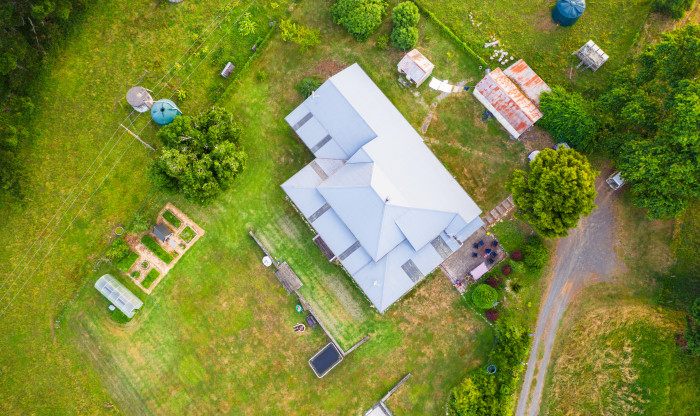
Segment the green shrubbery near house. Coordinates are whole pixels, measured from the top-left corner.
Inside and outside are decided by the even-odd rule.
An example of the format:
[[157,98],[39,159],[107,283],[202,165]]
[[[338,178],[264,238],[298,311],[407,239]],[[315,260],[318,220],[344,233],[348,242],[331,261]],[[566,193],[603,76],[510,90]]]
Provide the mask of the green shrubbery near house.
[[492,308],[498,297],[497,291],[492,287],[488,285],[484,284],[479,284],[473,291],[471,296],[473,302],[478,308],[483,309],[488,309]]

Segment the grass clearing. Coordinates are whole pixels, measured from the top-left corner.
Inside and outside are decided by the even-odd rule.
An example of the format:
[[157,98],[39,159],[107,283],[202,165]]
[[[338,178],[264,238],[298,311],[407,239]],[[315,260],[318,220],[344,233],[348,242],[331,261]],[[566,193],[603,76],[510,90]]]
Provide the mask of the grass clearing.
[[681,314],[647,305],[630,291],[615,284],[602,284],[594,291],[587,291],[570,306],[562,326],[563,331],[557,338],[542,405],[543,415],[581,414],[590,415],[692,414],[700,405],[700,360],[689,356],[679,349],[675,342],[675,335],[683,331],[684,320]]
[[145,234],[140,240],[143,245],[160,259],[164,261],[167,265],[168,264],[173,261],[174,258],[172,254],[164,250],[156,240],[155,238],[148,234]]
[[[522,58],[550,85],[576,85],[582,87],[594,86],[608,79],[611,74],[623,64],[630,49],[637,39],[637,34],[651,6],[651,0],[632,0],[624,2],[613,0],[601,0],[588,4],[581,18],[571,27],[558,27],[551,18],[551,10],[556,1],[514,0],[491,2],[485,7],[477,0],[451,0],[429,3],[419,0],[462,39],[493,68],[498,67],[498,61],[489,59],[495,48],[486,49],[482,46],[494,36],[501,42],[496,48],[508,51],[516,60]],[[571,54],[591,38],[611,57],[597,72],[571,70],[579,61]],[[471,12],[475,24],[469,20]],[[503,68],[516,61],[510,61]]]
[[155,269],[151,269],[144,279],[141,283],[141,284],[144,288],[149,289],[151,285],[160,275],[160,273]]
[[137,260],[138,260],[139,256],[138,254],[132,251],[130,251],[128,255],[119,261],[116,265],[118,269],[127,274],[129,270]]
[[178,229],[182,223],[182,221],[171,212],[169,210],[165,210],[162,217],[176,229]]

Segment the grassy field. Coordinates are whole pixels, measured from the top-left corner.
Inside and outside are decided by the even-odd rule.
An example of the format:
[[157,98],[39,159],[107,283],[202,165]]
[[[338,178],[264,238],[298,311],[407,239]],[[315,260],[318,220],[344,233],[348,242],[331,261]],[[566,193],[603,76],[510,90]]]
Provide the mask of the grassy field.
[[[429,2],[419,0],[494,68],[498,66],[497,60],[489,60],[494,48],[485,49],[483,45],[493,36],[500,40],[499,49],[503,49],[516,59],[524,59],[550,85],[575,83],[579,85],[590,86],[599,83],[623,64],[631,47],[637,39],[637,34],[650,8],[651,0],[633,0],[622,2],[614,0],[600,0],[586,2],[586,10],[577,23],[569,27],[558,27],[551,18],[551,10],[557,1],[525,0],[513,0],[490,2],[488,7],[483,7],[483,3],[475,0]],[[578,60],[570,54],[592,38],[610,57],[607,63],[596,73],[571,71],[572,66],[577,66]],[[471,12],[474,23],[470,19]]]
[[700,404],[700,360],[689,356],[676,345],[675,338],[684,332],[685,321],[683,309],[689,301],[700,294],[694,272],[698,267],[696,252],[698,229],[697,219],[698,204],[694,205],[675,225],[673,221],[648,221],[644,211],[631,205],[626,194],[616,202],[617,231],[618,239],[616,250],[627,266],[627,272],[611,283],[600,284],[584,290],[568,308],[554,346],[543,397],[543,414],[660,414],[693,415]]
[[[0,200],[2,244],[0,248],[0,308],[7,309],[0,319],[0,398],[0,414],[88,414],[98,412],[109,399],[95,375],[79,361],[72,343],[58,343],[54,335],[57,313],[74,299],[76,290],[90,283],[82,265],[95,262],[111,238],[115,227],[128,221],[153,190],[143,174],[150,153],[125,133],[111,134],[130,112],[124,99],[127,90],[143,77],[142,84],[156,92],[161,88],[157,82],[193,43],[193,35],[204,29],[228,1],[186,2],[176,5],[156,0],[94,1],[61,43],[50,54],[46,68],[38,77],[30,93],[36,106],[33,139],[23,150],[27,177],[26,198],[22,203]],[[192,73],[184,88],[190,91],[191,98],[180,104],[184,111],[196,111],[211,103],[210,98],[222,86],[218,74],[223,59],[243,63],[258,35],[241,38],[234,29],[219,45],[222,49],[217,60],[211,55],[195,72],[197,57],[186,60],[194,51],[182,58],[183,68],[172,79],[168,75],[160,85],[166,87],[155,98],[168,97]],[[254,10],[260,34],[267,27],[268,17],[279,16],[287,5],[281,2],[277,10],[264,3]],[[230,26],[223,23],[204,44],[214,51],[214,44]],[[155,129],[150,125],[143,130],[142,137],[153,143]],[[135,121],[132,128],[139,132],[148,116]],[[238,4],[230,16],[240,15],[247,3]]]
[[558,336],[554,351],[552,371],[548,373],[548,386],[545,390],[542,409],[544,415],[578,414],[583,415],[654,415],[658,414],[693,415],[700,405],[700,360],[691,357],[679,349],[675,342],[675,336],[684,330],[684,318],[681,314],[649,305],[630,292],[614,285],[603,285],[577,299],[570,307],[562,325],[563,333]]

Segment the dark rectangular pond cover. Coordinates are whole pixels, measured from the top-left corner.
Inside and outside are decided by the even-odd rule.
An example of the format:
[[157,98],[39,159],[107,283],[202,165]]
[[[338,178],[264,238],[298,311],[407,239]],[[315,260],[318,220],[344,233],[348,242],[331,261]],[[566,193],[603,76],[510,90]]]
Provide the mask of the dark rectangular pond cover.
[[342,354],[337,349],[333,343],[329,343],[317,353],[309,360],[309,364],[317,376],[317,377],[321,378],[325,375],[343,359]]

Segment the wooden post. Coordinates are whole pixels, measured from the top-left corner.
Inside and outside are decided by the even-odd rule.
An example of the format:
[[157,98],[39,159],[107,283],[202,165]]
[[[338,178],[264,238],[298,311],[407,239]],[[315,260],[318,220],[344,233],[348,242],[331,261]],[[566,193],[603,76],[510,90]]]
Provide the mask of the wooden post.
[[139,141],[146,147],[153,151],[155,151],[155,149],[151,146],[145,142],[137,135],[130,130],[125,126],[122,124],[119,125],[122,127],[130,134]]

